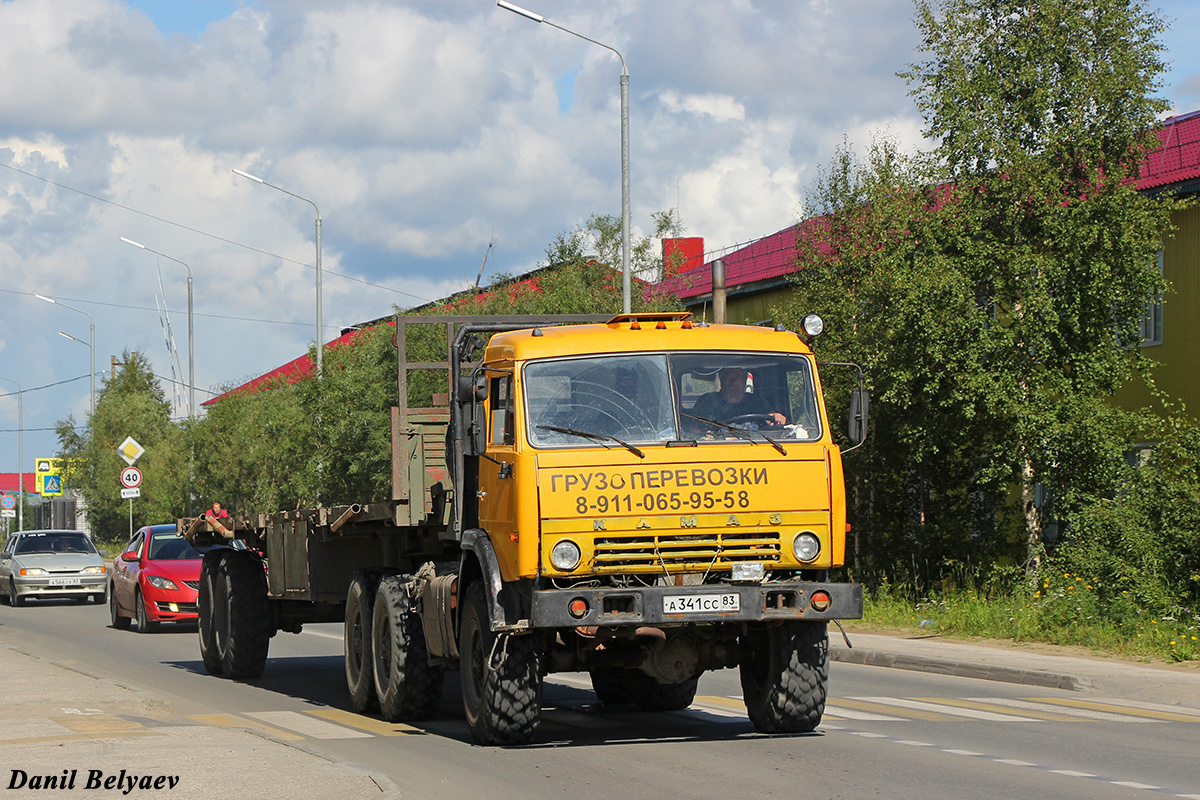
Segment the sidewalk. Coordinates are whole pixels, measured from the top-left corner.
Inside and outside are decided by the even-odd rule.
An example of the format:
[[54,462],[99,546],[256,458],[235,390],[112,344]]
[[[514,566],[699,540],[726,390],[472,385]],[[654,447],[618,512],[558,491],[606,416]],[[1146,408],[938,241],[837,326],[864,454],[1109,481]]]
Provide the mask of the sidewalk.
[[231,797],[289,800],[299,797],[334,797],[344,799],[400,797],[397,787],[387,778],[346,762],[340,763],[251,730],[203,723],[173,715],[167,700],[21,652],[0,643],[0,785],[7,798],[43,797],[47,788],[68,789],[72,798],[135,796],[148,792],[182,800],[227,800]]
[[901,634],[885,634],[847,631],[852,647],[848,649],[837,627],[830,627],[831,660],[1077,691],[1142,702],[1200,708],[1200,665],[1143,664],[1111,657],[1082,655],[1049,646],[1000,642],[975,643],[929,635],[911,638]]

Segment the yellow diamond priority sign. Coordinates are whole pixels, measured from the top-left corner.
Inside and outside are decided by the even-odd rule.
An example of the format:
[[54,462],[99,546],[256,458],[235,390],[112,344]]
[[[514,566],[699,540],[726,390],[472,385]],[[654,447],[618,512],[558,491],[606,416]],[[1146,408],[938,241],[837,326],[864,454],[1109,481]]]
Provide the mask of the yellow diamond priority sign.
[[126,463],[131,466],[144,454],[145,450],[132,436],[128,436],[117,448],[117,452]]

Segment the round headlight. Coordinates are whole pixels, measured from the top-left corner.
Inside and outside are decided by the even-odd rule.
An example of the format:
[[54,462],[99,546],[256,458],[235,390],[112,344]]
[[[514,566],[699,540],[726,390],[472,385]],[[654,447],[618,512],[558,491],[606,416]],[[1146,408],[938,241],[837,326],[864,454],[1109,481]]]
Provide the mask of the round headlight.
[[580,548],[573,542],[568,540],[564,540],[559,542],[553,547],[550,560],[555,569],[562,571],[571,571],[577,567],[581,558]]
[[821,547],[819,539],[813,534],[808,532],[797,535],[793,542],[793,550],[796,558],[803,562],[809,562],[815,560],[819,554]]
[[823,332],[823,320],[816,314],[807,314],[802,321],[802,328],[809,337],[815,337],[819,335]]

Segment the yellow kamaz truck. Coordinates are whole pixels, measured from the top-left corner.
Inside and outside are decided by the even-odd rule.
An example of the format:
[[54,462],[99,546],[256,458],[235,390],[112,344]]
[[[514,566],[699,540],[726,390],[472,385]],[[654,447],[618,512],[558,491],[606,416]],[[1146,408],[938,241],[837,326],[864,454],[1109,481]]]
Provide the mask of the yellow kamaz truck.
[[[749,718],[763,732],[804,732],[817,727],[823,713],[829,664],[827,622],[862,616],[862,587],[829,576],[844,561],[848,529],[840,448],[834,444],[811,344],[820,320],[805,320],[811,332],[695,322],[687,312],[594,318],[396,317],[397,403],[392,414],[393,485],[391,501],[263,514],[220,521],[179,520],[186,537],[208,541],[239,538],[247,548],[216,548],[204,556],[199,603],[200,652],[208,672],[235,678],[257,677],[265,668],[270,637],[315,621],[345,620],[346,678],[355,709],[391,720],[421,720],[436,713],[447,669],[460,671],[464,710],[473,738],[484,745],[530,742],[540,719],[543,678],[552,672],[588,672],[599,701],[661,711],[688,707],[705,670],[738,668]],[[415,328],[438,325],[446,360],[417,360],[408,353]],[[410,407],[415,375],[442,374],[421,407]],[[865,402],[850,423],[855,438],[865,431]]]

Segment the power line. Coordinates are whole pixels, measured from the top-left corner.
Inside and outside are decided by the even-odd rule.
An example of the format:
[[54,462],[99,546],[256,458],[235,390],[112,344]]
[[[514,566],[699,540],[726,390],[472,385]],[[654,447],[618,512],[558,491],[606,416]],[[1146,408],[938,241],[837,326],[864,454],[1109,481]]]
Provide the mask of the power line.
[[[6,163],[0,163],[1,167],[91,199],[171,226],[207,237],[228,244],[292,263],[315,271],[315,265],[293,259],[232,240],[146,212],[116,202],[26,171]],[[323,269],[323,273],[336,276],[365,285],[414,298],[423,302],[431,302],[428,298],[332,270]]]

